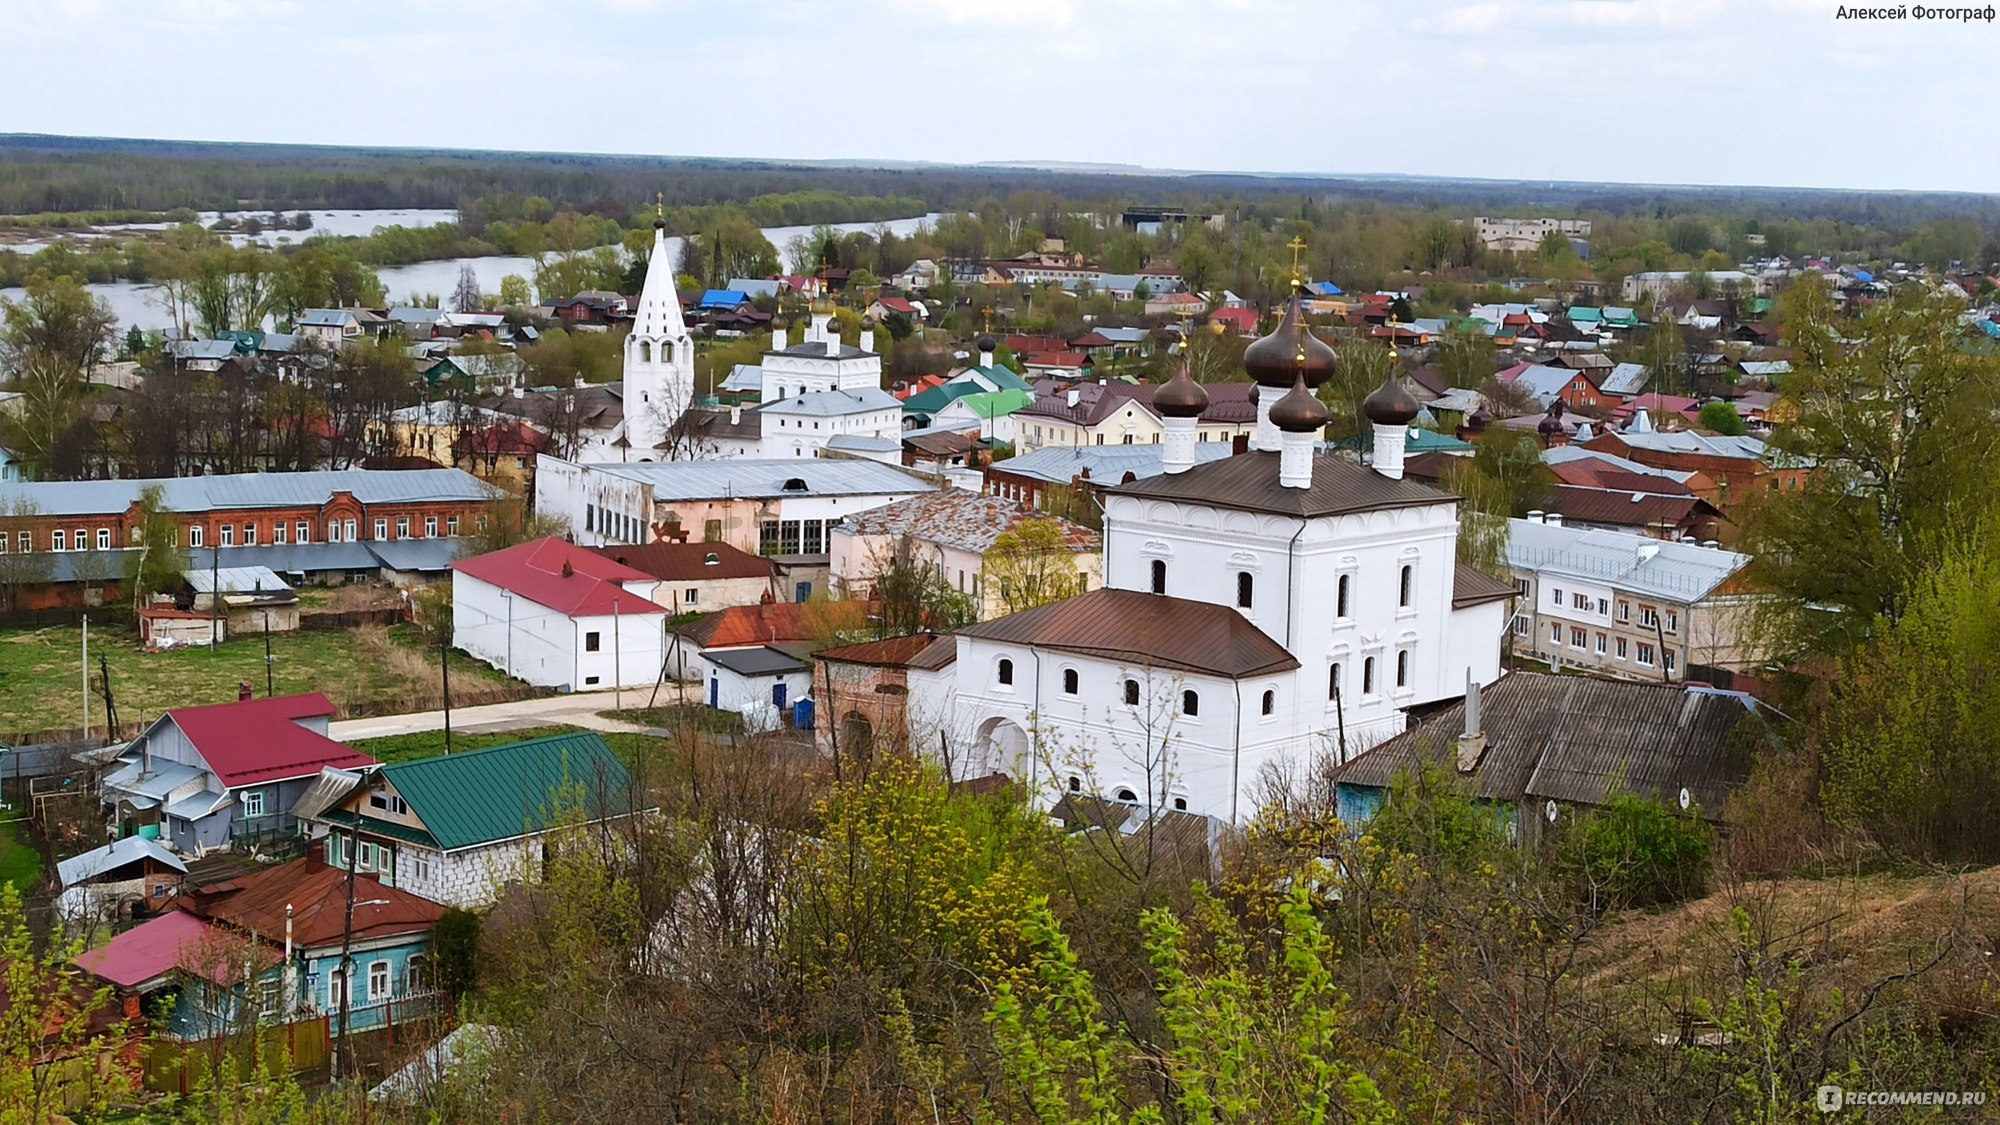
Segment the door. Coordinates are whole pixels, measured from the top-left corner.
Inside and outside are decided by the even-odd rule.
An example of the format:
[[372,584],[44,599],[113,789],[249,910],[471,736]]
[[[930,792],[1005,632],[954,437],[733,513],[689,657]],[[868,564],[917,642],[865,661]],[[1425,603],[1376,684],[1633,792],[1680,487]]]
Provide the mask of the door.
[[772,697],[775,707],[782,711],[786,707],[787,685],[783,680],[774,684],[772,691]]
[[709,685],[708,703],[711,708],[719,708],[719,678],[712,675]]
[[802,604],[809,601],[812,593],[812,582],[798,582],[795,588],[795,602]]

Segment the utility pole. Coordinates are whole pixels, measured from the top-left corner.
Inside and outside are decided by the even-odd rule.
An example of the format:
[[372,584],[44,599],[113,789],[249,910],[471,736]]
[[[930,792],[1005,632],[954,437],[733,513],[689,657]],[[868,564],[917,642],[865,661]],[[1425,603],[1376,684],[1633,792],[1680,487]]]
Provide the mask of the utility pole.
[[274,696],[274,658],[272,653],[269,610],[265,609],[264,614],[264,641],[267,676],[267,698]]
[[452,751],[451,708],[449,680],[449,658],[450,645],[448,636],[442,636],[439,643],[440,653],[442,696],[444,719],[444,752],[448,756]]
[[[352,987],[352,944],[355,901],[355,886],[358,857],[358,815],[355,827],[347,837],[348,859],[345,883],[345,913],[340,968],[341,980],[339,1014],[339,1046],[336,1052],[332,1075],[335,1081],[342,1080],[352,1068],[349,1010]],[[337,840],[338,836],[329,836],[329,842]]]
[[219,549],[211,547],[211,607],[211,652],[219,648],[221,623],[220,610],[222,603],[219,581]]
[[82,678],[82,726],[84,739],[88,741],[90,729],[90,701],[88,648],[89,632],[87,612],[81,616],[82,634],[81,662]]
[[619,619],[620,601],[614,594],[614,711],[622,711],[622,665],[619,638]]

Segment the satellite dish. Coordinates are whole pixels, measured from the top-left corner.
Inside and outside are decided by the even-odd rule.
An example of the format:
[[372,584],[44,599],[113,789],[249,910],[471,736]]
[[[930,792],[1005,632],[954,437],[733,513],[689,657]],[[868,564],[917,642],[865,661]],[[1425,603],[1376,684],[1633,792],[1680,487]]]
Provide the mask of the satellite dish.
[[1552,798],[1546,802],[1545,809],[1545,816],[1548,822],[1553,823],[1557,820],[1558,814],[1558,805]]
[[1688,809],[1691,804],[1691,796],[1690,792],[1686,787],[1682,787],[1679,791],[1678,799],[1680,808],[1684,810]]

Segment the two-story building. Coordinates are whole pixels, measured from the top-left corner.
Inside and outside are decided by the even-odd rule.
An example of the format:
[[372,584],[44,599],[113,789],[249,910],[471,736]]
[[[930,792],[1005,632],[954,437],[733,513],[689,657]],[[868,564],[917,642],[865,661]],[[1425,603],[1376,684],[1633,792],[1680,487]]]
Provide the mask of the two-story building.
[[[1054,388],[1014,415],[1017,453],[1030,453],[1047,448],[1108,445],[1158,444],[1166,431],[1161,417],[1151,404],[1158,385],[1113,381]],[[1236,438],[1254,432],[1257,414],[1249,384],[1217,384],[1206,387],[1209,404],[1196,424],[1196,441],[1228,445]]]
[[534,684],[570,690],[601,690],[653,684],[661,673],[669,609],[653,600],[657,580],[646,573],[559,538],[547,538],[452,562],[453,644],[512,677]]

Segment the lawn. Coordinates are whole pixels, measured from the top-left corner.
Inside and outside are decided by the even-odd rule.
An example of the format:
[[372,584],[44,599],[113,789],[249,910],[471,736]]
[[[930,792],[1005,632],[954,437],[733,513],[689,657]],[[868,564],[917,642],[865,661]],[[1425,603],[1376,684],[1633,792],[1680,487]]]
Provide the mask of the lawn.
[[[389,764],[437,756],[444,753],[444,736],[442,730],[389,736],[350,743],[356,749]],[[643,734],[622,732],[596,732],[629,768],[644,756],[656,770],[679,761],[671,752],[669,740]],[[452,752],[460,753],[562,734],[577,733],[585,729],[566,725],[548,725],[503,732],[453,733]]]
[[[271,638],[273,685],[277,695],[319,690],[343,707],[389,699],[431,700],[437,695],[437,655],[420,650],[414,628],[279,633]],[[101,656],[108,661],[113,692],[122,724],[151,718],[168,708],[234,700],[240,683],[248,682],[259,696],[266,690],[264,637],[256,634],[228,641],[218,648],[146,653],[125,630],[102,629],[91,632],[92,725],[102,724],[104,709],[98,679]],[[16,741],[25,733],[76,728],[81,724],[80,629],[71,627],[0,631],[0,741]],[[455,651],[451,656],[454,695],[493,688],[508,682],[498,672]]]
[[43,867],[43,855],[25,840],[26,819],[17,819],[0,823],[0,882],[11,882],[17,890],[26,893],[38,883]]

